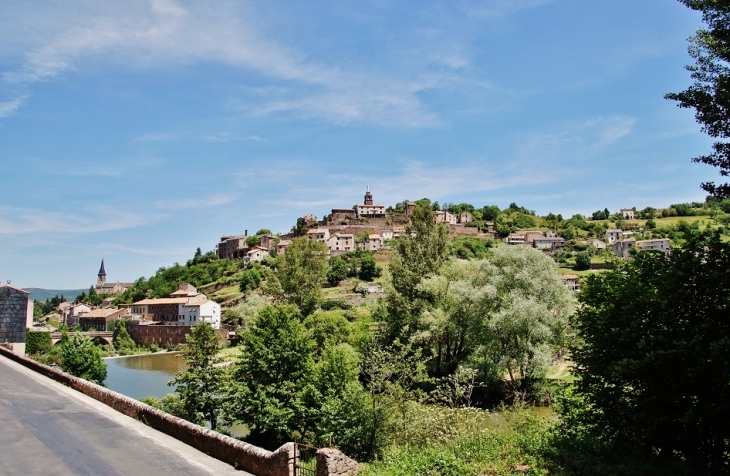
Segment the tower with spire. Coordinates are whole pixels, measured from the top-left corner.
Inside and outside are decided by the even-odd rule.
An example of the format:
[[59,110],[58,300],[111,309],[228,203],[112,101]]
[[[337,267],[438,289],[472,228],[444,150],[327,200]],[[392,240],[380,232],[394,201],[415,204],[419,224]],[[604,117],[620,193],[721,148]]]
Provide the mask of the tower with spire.
[[106,274],[104,265],[104,261],[102,258],[100,269],[98,275],[96,286],[98,289],[106,283]]
[[366,192],[366,193],[364,197],[364,205],[373,205],[373,198],[368,186],[367,185]]

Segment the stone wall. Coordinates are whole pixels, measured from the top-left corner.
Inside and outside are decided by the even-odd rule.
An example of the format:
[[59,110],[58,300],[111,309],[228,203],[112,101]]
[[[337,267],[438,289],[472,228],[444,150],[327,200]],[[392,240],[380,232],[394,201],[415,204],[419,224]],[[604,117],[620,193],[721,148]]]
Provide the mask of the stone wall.
[[0,342],[19,343],[25,343],[25,338],[28,303],[28,292],[9,286],[4,285],[0,287]]

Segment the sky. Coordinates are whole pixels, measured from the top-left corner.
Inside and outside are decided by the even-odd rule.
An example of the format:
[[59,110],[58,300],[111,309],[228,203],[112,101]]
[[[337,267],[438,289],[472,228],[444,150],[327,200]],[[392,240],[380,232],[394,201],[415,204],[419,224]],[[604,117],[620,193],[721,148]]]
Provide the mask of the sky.
[[702,134],[691,110],[682,110],[662,96],[689,86],[687,40],[701,24],[701,16],[673,0],[508,0],[398,1],[380,0],[287,2],[277,1],[85,0],[25,1],[0,1],[0,279],[18,286],[57,289],[85,288],[93,284],[103,257],[109,282],[131,281],[192,257],[196,249],[213,250],[221,235],[251,233],[261,228],[284,233],[304,214],[322,215],[361,202],[368,185],[377,204],[392,205],[407,198],[505,207],[514,202],[538,213],[589,214],[598,209],[664,207],[674,203],[705,200],[699,183],[716,180],[717,170],[690,160],[709,151],[711,140]]

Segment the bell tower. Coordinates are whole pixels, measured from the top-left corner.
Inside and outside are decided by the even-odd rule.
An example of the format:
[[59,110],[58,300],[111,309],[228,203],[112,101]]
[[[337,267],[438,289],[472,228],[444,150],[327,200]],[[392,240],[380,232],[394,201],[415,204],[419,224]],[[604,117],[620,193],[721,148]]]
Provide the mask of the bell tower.
[[97,287],[99,287],[106,283],[106,275],[103,258],[101,264],[101,266],[98,274],[97,283]]
[[364,205],[373,205],[373,198],[368,186],[367,185],[366,193],[364,197]]

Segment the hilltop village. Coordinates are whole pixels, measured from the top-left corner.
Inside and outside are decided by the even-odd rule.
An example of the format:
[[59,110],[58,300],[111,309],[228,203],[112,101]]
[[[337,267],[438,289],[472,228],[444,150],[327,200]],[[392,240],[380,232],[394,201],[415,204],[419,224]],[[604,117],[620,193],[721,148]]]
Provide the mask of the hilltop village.
[[[604,270],[611,259],[629,259],[634,251],[655,250],[669,255],[677,225],[695,216],[695,227],[702,218],[708,223],[718,221],[719,230],[725,231],[717,204],[699,203],[673,205],[665,209],[623,208],[611,215],[607,209],[596,211],[589,219],[578,214],[568,219],[551,213],[544,217],[514,204],[503,210],[488,206],[478,209],[469,204],[431,204],[429,200],[406,201],[390,206],[375,203],[372,191],[367,186],[362,202],[350,208],[332,208],[331,213],[319,219],[313,213],[300,217],[289,233],[275,234],[266,228],[250,235],[246,229],[242,235],[223,235],[215,246],[213,254],[217,259],[238,261],[245,268],[283,254],[295,238],[306,237],[326,245],[330,258],[344,257],[358,250],[369,253],[380,263],[387,262],[393,240],[398,240],[406,231],[416,206],[425,204],[432,208],[434,223],[444,225],[453,244],[458,245],[455,254],[462,258],[470,257],[470,249],[481,243],[491,246],[498,242],[532,247],[553,258],[560,266],[559,280],[571,291],[580,291],[581,273]],[[87,295],[80,296],[73,302],[58,302],[55,307],[59,315],[59,324],[88,331],[114,328],[113,322],[122,319],[129,321],[133,337],[140,342],[177,345],[197,322],[207,322],[224,335],[227,328],[224,323],[225,311],[238,303],[240,298],[225,297],[219,302],[185,282],[175,282],[176,289],[170,289],[162,295],[129,301],[127,291],[134,289],[135,283],[108,280],[103,259],[95,282]],[[382,295],[383,288],[377,281],[360,287],[375,298]],[[217,295],[221,286],[200,282],[196,283]],[[177,326],[177,330],[167,330],[159,326]],[[358,301],[358,297],[347,295],[347,299]],[[671,226],[662,227],[664,221]]]

